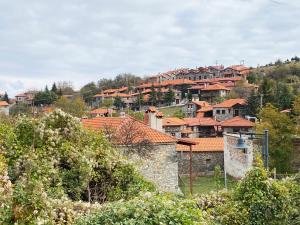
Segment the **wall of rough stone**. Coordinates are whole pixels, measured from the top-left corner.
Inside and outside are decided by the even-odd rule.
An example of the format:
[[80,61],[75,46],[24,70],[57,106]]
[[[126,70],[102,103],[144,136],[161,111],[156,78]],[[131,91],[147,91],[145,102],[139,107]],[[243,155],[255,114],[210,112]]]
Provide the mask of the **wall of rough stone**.
[[147,179],[151,181],[157,186],[158,190],[163,191],[179,193],[180,191],[178,184],[178,164],[176,152],[176,148],[175,144],[155,144],[152,152],[149,157],[145,158],[140,157],[135,155],[130,157],[130,160],[137,164],[139,170],[143,176]]
[[296,172],[300,172],[300,138],[295,138],[293,141],[293,147],[291,159],[291,166],[293,171]]
[[[224,157],[223,152],[193,152],[192,159],[192,174],[198,176],[209,175],[213,174],[215,166],[219,164],[223,170],[224,162]],[[190,154],[189,152],[185,152],[181,151],[183,152],[177,152],[178,162],[178,171],[179,175],[187,175],[189,174]]]
[[240,135],[224,133],[223,135],[224,139],[224,168],[227,174],[228,174],[236,178],[240,178],[244,176],[247,171],[252,167],[253,157],[253,143],[252,141],[243,136],[243,138],[245,138],[245,142],[248,147],[247,151],[245,152],[239,149],[236,149],[235,147],[237,143],[239,136]]

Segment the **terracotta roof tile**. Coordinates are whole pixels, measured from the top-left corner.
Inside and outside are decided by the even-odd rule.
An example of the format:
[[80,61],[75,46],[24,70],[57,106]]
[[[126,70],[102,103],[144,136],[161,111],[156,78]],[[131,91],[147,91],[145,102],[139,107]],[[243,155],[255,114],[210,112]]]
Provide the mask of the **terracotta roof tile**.
[[247,104],[245,99],[241,99],[240,98],[236,99],[229,99],[222,102],[213,106],[213,108],[230,108],[237,104],[244,105],[246,105]]
[[9,106],[9,104],[5,101],[0,101],[0,106]]
[[198,106],[203,107],[207,107],[211,105],[207,102],[205,101],[204,101],[193,101],[191,102]]
[[104,108],[97,108],[99,109],[95,109],[89,112],[89,114],[103,114],[110,113],[114,113],[115,111],[110,109]]
[[[216,137],[218,138],[188,138],[185,140],[189,140],[197,143],[196,145],[192,146],[192,151],[195,152],[223,152],[224,150],[224,142],[223,138],[222,138]],[[190,150],[189,146],[188,146],[177,144],[176,146],[176,150],[179,151],[190,151]]]
[[230,119],[224,121],[219,124],[223,127],[254,127],[255,125],[254,123],[248,120],[238,116],[234,117]]
[[231,90],[227,88],[220,84],[212,84],[214,85],[209,85],[201,90],[204,91],[208,91],[223,90]]
[[[123,137],[122,130],[124,130],[127,125],[131,123],[134,128],[138,133],[143,134],[143,137],[153,143],[174,143],[178,140],[168,135],[153,129],[149,127],[145,124],[141,122],[130,117],[123,118],[117,117],[97,117],[99,118],[87,119],[83,119],[82,122],[84,127],[88,129],[99,130],[105,130],[106,128],[113,129],[114,133],[114,140],[118,143]],[[134,137],[136,142],[140,141],[140,137]]]
[[212,118],[210,117],[198,117],[194,118],[183,118],[183,119],[187,124],[189,126],[215,126],[219,124],[219,123]]
[[179,118],[175,117],[170,117],[168,118],[164,118],[163,121],[163,126],[181,126],[186,125],[186,122],[183,120]]

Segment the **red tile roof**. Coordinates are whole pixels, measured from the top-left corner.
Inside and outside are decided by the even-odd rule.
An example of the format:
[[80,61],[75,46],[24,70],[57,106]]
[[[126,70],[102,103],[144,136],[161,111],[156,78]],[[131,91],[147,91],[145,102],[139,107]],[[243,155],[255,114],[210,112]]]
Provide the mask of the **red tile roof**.
[[205,101],[204,101],[193,101],[191,102],[198,106],[203,107],[207,107],[211,105],[207,102]]
[[248,104],[247,103],[245,99],[241,99],[240,98],[236,99],[229,99],[222,102],[213,106],[213,108],[230,108],[237,104],[244,105]]
[[9,106],[9,104],[5,101],[0,101],[0,106]]
[[212,84],[214,85],[209,85],[201,90],[204,91],[208,91],[223,90],[231,90],[227,88],[220,84]]
[[[224,150],[224,142],[223,138],[222,138],[216,137],[218,138],[188,138],[185,140],[189,140],[197,143],[196,145],[192,146],[192,151],[195,152],[223,152]],[[176,150],[179,151],[190,151],[190,150],[189,146],[188,146],[177,144],[176,146]]]
[[234,117],[230,119],[224,121],[219,124],[223,127],[254,127],[255,125],[254,123],[248,120],[238,116]]
[[114,113],[115,111],[110,109],[104,108],[98,108],[100,109],[95,109],[89,112],[89,114],[103,114],[110,113]]
[[183,120],[179,118],[175,117],[170,117],[168,118],[164,118],[163,121],[163,126],[181,126],[186,125],[186,122]]
[[203,107],[200,109],[196,111],[198,112],[205,112],[212,111],[213,110],[213,106],[209,106],[211,105]]
[[141,85],[138,86],[138,88],[149,88],[153,86],[155,87],[159,87],[175,85],[181,85],[185,84],[194,85],[195,83],[196,82],[186,79],[177,79],[175,80],[168,80],[160,82],[149,83],[145,83]]
[[213,119],[214,118],[208,117],[200,117],[202,118],[197,117],[195,118],[183,118],[183,119],[187,124],[189,126],[214,126],[218,125],[218,122]]
[[88,129],[98,130],[105,131],[106,128],[113,129],[113,140],[117,143],[122,143],[122,139],[125,137],[123,133],[127,126],[131,126],[134,130],[140,134],[139,136],[133,137],[133,142],[137,143],[141,140],[141,136],[146,139],[154,143],[174,143],[178,140],[168,135],[153,129],[149,127],[145,124],[141,122],[130,117],[123,118],[117,117],[97,117],[99,118],[87,119],[83,119],[82,122],[84,127]]

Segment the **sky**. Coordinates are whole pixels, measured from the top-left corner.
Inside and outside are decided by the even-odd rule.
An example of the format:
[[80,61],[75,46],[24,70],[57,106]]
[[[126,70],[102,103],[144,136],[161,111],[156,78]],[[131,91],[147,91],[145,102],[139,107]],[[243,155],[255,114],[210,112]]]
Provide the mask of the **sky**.
[[239,64],[243,59],[246,65],[253,66],[262,65],[278,59],[287,59],[300,54],[300,0],[145,0],[13,0],[0,0],[0,92],[8,91],[10,98],[17,93],[32,89],[42,89],[46,85],[51,86],[53,82],[62,81],[71,81],[76,89],[89,82],[98,80],[102,78],[112,78],[121,73],[131,73],[142,76],[152,75],[177,68],[192,68],[217,64],[222,64],[226,66]]

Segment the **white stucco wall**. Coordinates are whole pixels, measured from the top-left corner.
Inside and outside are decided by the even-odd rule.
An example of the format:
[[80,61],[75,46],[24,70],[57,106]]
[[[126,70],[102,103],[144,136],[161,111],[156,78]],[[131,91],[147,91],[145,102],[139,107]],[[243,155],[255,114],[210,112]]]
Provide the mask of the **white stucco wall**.
[[245,137],[244,135],[243,137],[248,148],[246,153],[234,147],[236,146],[239,136],[240,135],[234,134],[223,133],[224,139],[224,168],[227,174],[236,178],[242,178],[246,173],[252,166],[253,160],[253,142]]

